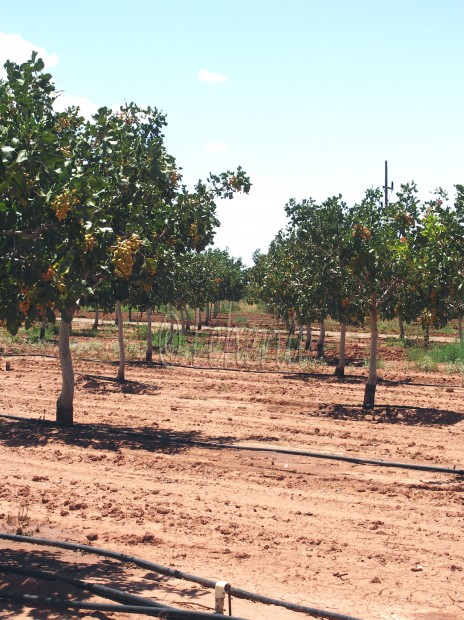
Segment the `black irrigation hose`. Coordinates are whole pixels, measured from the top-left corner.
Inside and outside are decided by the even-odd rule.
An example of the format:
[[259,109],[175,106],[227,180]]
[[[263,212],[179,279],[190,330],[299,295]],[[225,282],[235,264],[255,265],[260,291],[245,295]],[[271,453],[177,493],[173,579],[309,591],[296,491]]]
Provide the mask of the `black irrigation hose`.
[[[324,373],[268,370],[261,370],[241,368],[220,367],[212,366],[195,366],[170,362],[160,362],[126,361],[126,366],[143,366],[165,368],[183,368],[193,370],[197,370],[233,372],[253,374],[269,374],[286,375],[300,377],[312,377],[316,378],[323,377],[330,378],[339,383],[343,383],[344,378],[350,379],[359,375],[348,375],[345,377],[338,377],[333,374]],[[403,386],[420,387],[464,389],[464,385],[444,384],[415,383],[407,381],[400,381],[378,378],[377,381],[380,384]],[[35,353],[28,354],[16,353],[2,353],[3,357],[40,357],[59,360],[59,356]],[[116,361],[107,361],[88,358],[81,358],[77,361],[116,366],[120,363]],[[361,380],[365,377],[358,376]],[[124,381],[117,380],[122,384]],[[131,381],[125,380],[126,384]]]
[[78,589],[90,592],[102,598],[106,598],[113,601],[160,608],[173,608],[144,597],[139,596],[124,592],[110,587],[81,580],[66,576],[61,573],[52,573],[40,570],[33,569],[29,569],[9,564],[0,564],[0,573],[15,574],[22,575],[49,581],[56,581],[66,583]]
[[[464,476],[464,469],[449,468],[440,466],[424,465],[362,458],[284,448],[259,446],[246,446],[217,442],[183,439],[169,439],[163,436],[143,433],[139,431],[119,430],[118,432],[128,436],[148,440],[155,440],[182,446],[190,446],[208,449],[226,449],[238,451],[266,452],[345,462],[362,465],[367,465],[423,471]],[[54,422],[46,420],[28,418],[6,414],[0,414],[1,418],[32,422],[49,426],[55,426]],[[112,429],[102,428],[97,425],[74,424],[73,428],[79,429],[96,428],[110,434]]]
[[[8,592],[4,590],[0,590],[0,599],[16,601],[33,608],[39,607],[48,609],[52,608],[60,610],[67,610],[71,609],[122,613],[137,614],[160,618],[164,620],[212,620],[214,616],[210,613],[181,610],[175,610],[145,606],[119,604],[119,605],[104,603],[88,603],[80,601],[72,601],[50,597],[44,597],[26,594],[17,594]],[[245,619],[237,617],[228,617],[232,620],[245,620]]]
[[447,468],[438,466],[432,466],[370,459],[353,457],[338,455],[280,448],[245,446],[240,446],[216,443],[192,441],[193,445],[208,448],[227,448],[236,450],[251,451],[268,452],[322,459],[346,462],[363,465],[370,465],[394,468],[398,468],[449,474],[464,476],[464,469]]
[[[216,582],[212,580],[153,563],[138,557],[112,551],[91,546],[41,538],[31,537],[0,532],[0,539],[61,548],[84,552],[111,558],[124,562],[131,563],[142,568],[146,569],[178,579],[194,582],[208,588],[215,588]],[[282,607],[290,610],[326,620],[361,620],[354,617],[287,602],[253,593],[231,586],[230,593],[237,598],[270,605]],[[211,617],[206,614],[200,617]]]

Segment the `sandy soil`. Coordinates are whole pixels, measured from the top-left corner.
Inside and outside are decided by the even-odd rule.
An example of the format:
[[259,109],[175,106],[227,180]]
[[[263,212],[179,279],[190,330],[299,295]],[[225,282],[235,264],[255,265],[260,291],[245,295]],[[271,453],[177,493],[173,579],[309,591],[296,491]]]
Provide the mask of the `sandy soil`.
[[[277,373],[271,374],[139,366],[128,368],[126,385],[114,383],[115,366],[76,362],[75,428],[68,430],[0,418],[0,530],[84,543],[128,553],[210,579],[225,579],[237,587],[302,604],[367,619],[425,620],[457,620],[464,617],[464,480],[458,476],[323,460],[300,456],[230,449],[232,445],[283,447],[375,459],[463,468],[464,390],[455,376],[409,373],[407,385],[381,383],[377,390],[377,401],[391,406],[366,416],[361,411],[365,368],[352,368],[343,382],[328,373],[322,377]],[[199,586],[103,558],[0,540],[0,561],[57,571],[197,610],[212,610],[213,593]],[[0,413],[52,420],[61,378],[57,360],[37,357],[11,357],[11,372],[0,359]],[[247,618],[295,619],[301,614],[233,599],[233,613]],[[30,593],[62,594],[63,587],[0,573],[0,589],[25,588]],[[64,616],[0,602],[0,618],[56,618]],[[383,378],[404,379],[398,355],[393,351]],[[184,443],[193,439],[228,444],[222,449],[201,448]],[[124,618],[121,614],[81,612],[65,617]]]

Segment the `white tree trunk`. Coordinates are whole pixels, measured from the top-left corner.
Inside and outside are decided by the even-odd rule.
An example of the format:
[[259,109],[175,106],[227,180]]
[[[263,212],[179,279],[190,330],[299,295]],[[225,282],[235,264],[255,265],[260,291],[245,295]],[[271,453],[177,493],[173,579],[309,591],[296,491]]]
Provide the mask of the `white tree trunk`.
[[146,310],[147,316],[147,338],[146,361],[148,362],[152,362],[153,354],[152,331],[152,308],[148,306]]
[[312,336],[311,323],[309,320],[306,326],[306,337],[305,348],[306,352],[311,350],[312,342]]
[[122,313],[121,308],[121,302],[119,299],[116,303],[116,316],[118,327],[118,333],[119,355],[119,366],[117,375],[117,379],[121,381],[125,381],[125,346],[124,342],[123,321]]
[[320,324],[320,330],[319,337],[317,343],[317,358],[323,358],[324,356],[324,352],[325,330],[325,320],[323,319]]
[[401,340],[404,340],[405,337],[404,324],[403,320],[401,315],[398,316],[399,330],[399,336]]
[[459,313],[457,317],[458,327],[458,333],[459,341],[462,342],[463,340],[463,332],[462,319],[462,315],[460,314]]
[[169,322],[170,321],[169,335],[167,339],[166,346],[170,346],[171,345],[173,341],[174,331],[174,316],[173,312],[172,305],[170,302],[168,305]]
[[93,329],[96,330],[98,329],[99,321],[99,307],[98,304],[95,310],[95,319],[93,325]]
[[201,308],[198,308],[197,311],[197,317],[196,324],[197,330],[201,330],[202,325],[201,322]]
[[182,306],[180,306],[179,310],[181,321],[181,333],[184,334],[185,334],[185,315],[184,310]]
[[72,318],[74,311],[68,310],[68,320],[61,319],[59,334],[59,355],[62,377],[62,384],[61,393],[57,400],[56,409],[56,421],[59,426],[69,427],[73,425],[73,409],[74,387],[74,374],[71,354],[69,342]]
[[378,311],[376,297],[374,293],[372,296],[369,310],[370,314],[370,329],[371,333],[370,352],[368,377],[365,389],[363,408],[368,409],[373,409],[375,404],[375,394],[377,382],[377,364],[378,342]]
[[338,376],[343,377],[345,373],[346,359],[346,326],[347,328],[346,322],[340,322],[340,343],[339,358],[338,363],[335,370],[335,375]]

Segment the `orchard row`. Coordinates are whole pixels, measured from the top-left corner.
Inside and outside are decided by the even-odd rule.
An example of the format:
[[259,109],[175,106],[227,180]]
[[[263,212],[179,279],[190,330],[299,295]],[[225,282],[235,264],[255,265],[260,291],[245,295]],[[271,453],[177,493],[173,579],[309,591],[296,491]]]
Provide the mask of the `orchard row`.
[[427,342],[430,327],[443,327],[451,318],[457,318],[462,339],[462,315],[464,311],[464,187],[457,184],[455,203],[450,205],[446,193],[440,189],[436,190],[429,201],[423,202],[419,199],[416,185],[412,182],[401,186],[394,200],[384,205],[382,191],[369,189],[360,203],[350,207],[337,195],[319,204],[315,200],[290,201],[286,207],[289,223],[274,239],[267,254],[255,254],[250,284],[250,295],[264,301],[275,311],[293,321],[296,317],[301,326],[315,320],[322,323],[328,315],[341,323],[341,349],[337,374],[343,375],[345,359],[344,349],[346,325],[362,325],[369,316],[371,335],[370,366],[364,401],[365,408],[373,408],[375,400],[378,319],[398,318],[401,331],[404,322],[420,321]]
[[[62,391],[57,403],[57,422],[72,425],[74,381],[69,345],[70,324],[76,309],[83,302],[120,308],[131,292],[142,308],[160,302],[160,288],[172,281],[171,274],[190,261],[195,274],[195,256],[211,244],[218,221],[216,217],[216,199],[231,198],[237,192],[249,193],[250,181],[242,169],[209,175],[206,181],[199,181],[191,192],[183,183],[181,171],[165,148],[163,132],[166,117],[155,109],[128,104],[115,111],[106,107],[100,108],[90,121],[83,118],[76,107],[58,113],[53,105],[58,96],[51,75],[44,72],[44,64],[34,53],[29,61],[21,65],[5,63],[7,78],[0,82],[0,289],[0,321],[13,334],[23,323],[27,328],[36,320],[54,320],[57,314],[61,316],[59,343],[63,380]],[[219,253],[215,258],[233,260]],[[180,304],[186,295],[179,290]]]

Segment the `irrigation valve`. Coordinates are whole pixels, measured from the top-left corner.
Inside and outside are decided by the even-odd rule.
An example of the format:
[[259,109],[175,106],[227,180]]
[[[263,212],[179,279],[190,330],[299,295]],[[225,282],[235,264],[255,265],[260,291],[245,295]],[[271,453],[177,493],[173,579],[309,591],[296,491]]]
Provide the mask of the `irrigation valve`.
[[215,614],[224,615],[224,604],[226,592],[228,586],[228,582],[224,581],[218,581],[215,585]]

